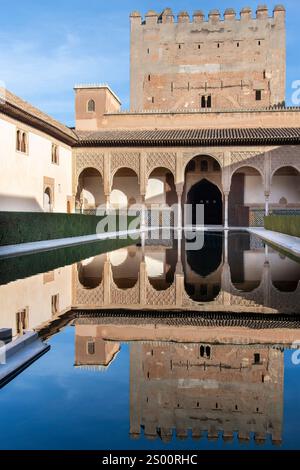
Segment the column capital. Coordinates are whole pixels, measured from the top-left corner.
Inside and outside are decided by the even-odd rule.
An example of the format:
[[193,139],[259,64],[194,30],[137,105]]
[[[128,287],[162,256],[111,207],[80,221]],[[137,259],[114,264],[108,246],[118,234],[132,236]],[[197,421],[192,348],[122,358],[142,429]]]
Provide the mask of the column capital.
[[176,192],[178,197],[181,196],[182,196],[184,189],[184,183],[177,183],[176,186]]

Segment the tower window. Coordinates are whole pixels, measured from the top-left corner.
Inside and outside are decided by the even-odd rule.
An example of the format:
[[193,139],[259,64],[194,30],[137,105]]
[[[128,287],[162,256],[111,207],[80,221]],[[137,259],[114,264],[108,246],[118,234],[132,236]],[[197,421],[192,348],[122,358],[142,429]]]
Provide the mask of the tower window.
[[150,49],[148,47],[147,52],[147,54],[150,54]]
[[254,356],[254,364],[260,364],[260,355],[259,353],[255,353]]
[[148,78],[149,83],[151,80],[151,75],[149,73]]
[[212,106],[212,99],[211,95],[205,96],[203,95],[201,98],[201,108],[211,108]]
[[152,102],[154,105],[154,101],[155,101],[153,96],[152,98]]
[[240,43],[238,41],[237,43],[237,47],[240,47]]
[[208,346],[201,345],[200,348],[200,357],[210,359],[211,357],[211,348],[212,347]]
[[88,102],[88,107],[87,105],[88,111],[89,112],[95,112],[96,108],[96,105],[94,100],[92,99],[91,98]]
[[93,341],[87,343],[87,349],[88,355],[95,355],[95,342],[91,342]]
[[259,39],[258,44],[258,46],[261,46],[261,41]]
[[199,43],[198,45],[198,49],[201,49],[201,45]]
[[261,101],[262,99],[262,91],[260,90],[256,90],[255,94],[256,98],[256,101]]
[[218,43],[217,46],[217,48],[220,48],[220,43]]

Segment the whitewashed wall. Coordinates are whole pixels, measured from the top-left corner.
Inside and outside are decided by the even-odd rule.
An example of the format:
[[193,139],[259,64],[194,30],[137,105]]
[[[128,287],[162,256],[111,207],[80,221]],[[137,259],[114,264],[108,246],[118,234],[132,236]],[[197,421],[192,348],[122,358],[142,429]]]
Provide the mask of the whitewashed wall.
[[[55,179],[53,212],[67,212],[67,198],[72,196],[72,152],[71,148],[54,140],[50,137],[24,125],[19,126],[18,123],[1,115],[0,120],[0,211],[43,211],[44,199],[44,177]],[[17,128],[28,132],[28,154],[21,153],[16,151],[16,134]],[[59,144],[59,165],[52,164],[51,159],[52,143]]]

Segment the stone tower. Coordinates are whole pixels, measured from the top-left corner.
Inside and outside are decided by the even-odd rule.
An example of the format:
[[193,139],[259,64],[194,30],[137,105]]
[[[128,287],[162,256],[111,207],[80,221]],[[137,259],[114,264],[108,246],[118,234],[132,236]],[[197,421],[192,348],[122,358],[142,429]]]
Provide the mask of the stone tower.
[[280,5],[275,7],[270,18],[266,5],[258,6],[255,17],[250,8],[243,8],[238,19],[234,9],[227,8],[222,19],[219,10],[211,10],[206,21],[203,11],[195,11],[192,20],[187,12],[181,12],[176,19],[169,7],[160,14],[150,10],[143,20],[139,12],[133,12],[130,17],[131,21],[131,111],[142,110],[184,110],[219,109],[262,108],[283,104],[285,99],[286,48],[285,39],[285,8]]

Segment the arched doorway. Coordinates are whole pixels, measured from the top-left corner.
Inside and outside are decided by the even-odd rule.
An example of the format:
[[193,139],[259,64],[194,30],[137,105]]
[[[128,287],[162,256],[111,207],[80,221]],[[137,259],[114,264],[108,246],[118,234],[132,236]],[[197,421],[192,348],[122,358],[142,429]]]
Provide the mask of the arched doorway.
[[44,191],[44,202],[43,200],[44,210],[46,212],[52,212],[52,200],[51,189],[48,187],[46,187]]
[[[203,179],[197,183],[192,187],[188,193],[187,198],[187,204],[192,206],[192,225],[197,225],[201,224],[201,221],[197,220],[197,205],[204,205],[204,225],[216,225],[214,226],[222,225],[223,215],[223,207],[222,196],[221,192],[217,186],[213,183],[207,180],[208,179]],[[190,221],[187,222],[190,224]]]
[[210,231],[204,233],[204,244],[201,250],[195,251],[186,251],[184,264],[185,282],[185,291],[191,299],[197,302],[210,302],[214,301],[221,291],[221,280],[223,261],[223,257],[224,237],[222,232],[216,232]]

